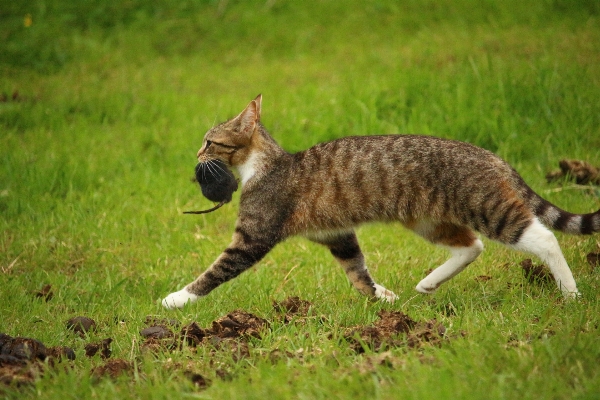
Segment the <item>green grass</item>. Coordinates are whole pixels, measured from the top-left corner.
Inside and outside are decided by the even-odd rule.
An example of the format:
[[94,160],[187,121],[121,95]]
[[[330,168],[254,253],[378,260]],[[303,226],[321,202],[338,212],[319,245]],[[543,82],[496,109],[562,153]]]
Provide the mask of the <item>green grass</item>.
[[[184,217],[180,211],[210,206],[190,180],[203,133],[212,125],[238,113],[258,92],[263,94],[263,122],[285,149],[294,152],[331,138],[374,133],[422,133],[468,141],[496,152],[514,165],[534,189],[549,200],[573,212],[592,212],[600,207],[598,196],[579,190],[551,191],[543,176],[565,157],[600,163],[600,7],[596,1],[346,1],[247,1],[41,2],[0,2],[0,91],[0,113],[0,332],[37,338],[49,346],[71,345],[78,355],[71,368],[52,370],[27,387],[2,389],[7,398],[373,398],[590,399],[600,397],[598,273],[585,262],[585,254],[599,249],[599,238],[557,235],[585,299],[577,303],[564,303],[554,287],[527,284],[517,265],[525,257],[489,241],[479,260],[432,296],[417,295],[413,288],[429,269],[443,262],[446,255],[397,225],[368,225],[357,230],[374,277],[401,297],[393,306],[370,303],[355,293],[327,251],[296,237],[277,247],[257,266],[183,311],[163,311],[158,300],[193,279],[216,258],[231,238],[239,197],[214,214]],[[273,321],[272,301],[295,295],[313,302],[316,318],[295,326],[275,322],[262,340],[252,340],[250,357],[237,362],[226,353],[187,349],[154,357],[141,354],[139,331],[147,314],[170,317],[203,325],[238,307]],[[341,338],[344,328],[372,323],[381,308],[401,310],[418,320],[436,318],[445,325],[451,338],[440,347],[392,349],[391,362],[378,365],[372,352],[356,356]],[[138,362],[141,371],[133,378],[93,382],[89,371],[103,361],[84,357],[85,342],[113,337],[113,357]],[[66,332],[64,321],[78,314],[97,319],[100,329],[85,341]],[[209,388],[198,392],[182,374],[187,367],[213,380]],[[48,282],[56,295],[48,303],[35,298],[32,293]],[[302,355],[272,363],[267,354],[276,349]],[[217,367],[229,371],[231,380],[217,378]],[[476,281],[478,275],[491,275],[489,282]]]

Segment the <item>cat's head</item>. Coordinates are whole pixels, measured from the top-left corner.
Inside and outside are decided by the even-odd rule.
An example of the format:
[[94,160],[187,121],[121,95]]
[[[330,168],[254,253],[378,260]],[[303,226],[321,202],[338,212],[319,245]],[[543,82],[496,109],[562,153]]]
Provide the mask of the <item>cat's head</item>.
[[262,95],[258,95],[255,99],[251,101],[243,111],[238,116],[216,126],[210,129],[205,135],[202,145],[197,154],[199,163],[217,159],[223,161],[227,166],[235,167],[244,163],[248,158],[253,148],[259,146],[259,135],[255,134],[259,128]]

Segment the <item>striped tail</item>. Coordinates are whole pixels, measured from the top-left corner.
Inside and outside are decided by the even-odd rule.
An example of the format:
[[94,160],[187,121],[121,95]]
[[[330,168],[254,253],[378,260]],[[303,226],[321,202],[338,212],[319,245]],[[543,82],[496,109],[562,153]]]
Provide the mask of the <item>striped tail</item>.
[[574,214],[563,210],[542,198],[530,189],[530,192],[527,200],[529,205],[534,213],[542,223],[548,227],[565,233],[581,235],[588,235],[596,232],[600,232],[600,210],[592,213],[584,214]]

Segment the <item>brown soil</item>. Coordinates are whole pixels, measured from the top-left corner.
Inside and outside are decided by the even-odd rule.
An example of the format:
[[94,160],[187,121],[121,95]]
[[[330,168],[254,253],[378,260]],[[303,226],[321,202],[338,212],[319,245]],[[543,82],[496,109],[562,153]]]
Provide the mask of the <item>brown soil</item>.
[[593,271],[594,270],[599,267],[600,267],[600,253],[588,253],[586,257],[588,263],[591,267]]
[[123,374],[129,374],[133,373],[134,368],[132,363],[128,361],[121,359],[110,359],[103,365],[93,368],[91,372],[94,377],[98,378],[107,376],[114,379],[118,377]]
[[551,172],[546,175],[547,182],[551,182],[565,178],[574,180],[578,184],[584,185],[590,183],[596,185],[600,185],[600,171],[599,169],[584,161],[578,160],[571,160],[565,159],[560,161],[559,162],[560,170]]
[[520,262],[524,275],[528,282],[532,284],[548,284],[554,281],[552,276],[548,268],[544,265],[534,265],[531,259],[526,259]]
[[289,323],[294,320],[297,321],[303,321],[308,315],[310,309],[313,305],[309,301],[303,300],[296,296],[292,296],[280,302],[274,301],[273,304],[273,308],[279,313],[283,314],[283,323]]
[[4,356],[14,357],[14,358],[28,362],[29,361],[44,361],[47,356],[47,350],[44,344],[35,339],[20,337],[13,338],[4,334],[0,334],[1,338],[0,339],[2,347],[0,353]]
[[204,389],[210,386],[211,382],[210,380],[201,375],[201,374],[188,371],[185,374],[188,379],[190,379],[194,386],[199,389]]
[[72,348],[63,346],[55,346],[57,347],[47,348],[47,356],[59,362],[60,362],[64,359],[75,360],[76,356],[74,351]]
[[237,356],[247,356],[249,352],[247,343],[231,344],[223,342],[227,339],[237,339],[237,341],[243,341],[250,337],[261,338],[261,332],[268,328],[269,324],[266,320],[241,310],[236,310],[213,321],[210,328],[202,328],[195,321],[183,327],[177,338],[165,325],[155,325],[144,329],[139,333],[146,339],[141,348],[152,351],[175,350],[185,344],[192,347],[208,344],[218,349],[225,347]]
[[209,331],[200,327],[196,322],[192,322],[192,323],[183,327],[181,331],[181,339],[186,342],[188,346],[196,346],[202,343],[203,338],[209,335]]
[[149,338],[162,339],[173,337],[173,332],[169,328],[164,325],[155,325],[146,328],[140,331],[140,335],[145,338]]
[[77,316],[79,317],[74,317],[68,320],[66,324],[67,329],[71,330],[80,336],[85,338],[86,333],[91,331],[95,331],[97,327],[96,323],[93,319],[83,316]]
[[47,302],[53,298],[54,294],[52,290],[52,286],[50,284],[46,284],[38,291],[34,292],[35,297],[40,298]]
[[440,345],[444,337],[446,329],[441,323],[434,319],[429,321],[417,322],[413,320],[407,315],[399,311],[391,311],[383,310],[378,313],[379,320],[375,321],[372,326],[362,326],[351,328],[347,331],[344,337],[352,349],[358,353],[362,353],[367,349],[378,351],[393,347],[400,347],[404,346],[413,347],[419,347],[426,344],[435,345]]
[[0,333],[0,383],[19,386],[33,382],[36,377],[43,373],[44,363],[46,359],[51,366],[65,358],[71,360],[75,359],[75,354],[73,350],[67,347],[60,346],[48,348],[41,342],[35,339],[20,337],[12,337],[6,334]]
[[100,350],[100,357],[103,359],[109,359],[112,353],[110,346],[113,340],[112,338],[108,338],[98,342],[86,344],[84,348],[86,356],[91,357],[95,356]]
[[212,328],[209,333],[220,338],[254,337],[261,340],[261,332],[269,326],[268,322],[266,320],[241,310],[236,310],[212,322]]
[[[207,346],[211,355],[218,351],[230,355],[234,362],[250,356],[250,347],[248,342],[251,338],[258,339],[269,329],[269,322],[253,314],[240,310],[235,310],[213,321],[209,327],[204,328],[193,322],[180,328],[180,321],[150,317],[146,318],[147,327],[139,332],[144,341],[141,350],[160,351],[173,351],[181,348],[185,345],[190,347]],[[356,352],[361,353],[368,349],[375,351],[397,346],[412,347],[420,347],[426,345],[440,345],[445,336],[445,327],[435,320],[416,322],[400,311],[379,311],[379,319],[369,326],[360,326],[348,329],[344,337]],[[48,365],[53,366],[58,362],[75,359],[75,352],[71,348],[60,346],[46,348],[43,343],[31,338],[14,338],[0,333],[0,382],[17,385],[32,382],[43,372],[46,360]],[[134,369],[132,362],[121,359],[110,359],[112,337],[85,345],[85,356],[92,357],[98,354],[106,362],[92,369],[91,373],[96,379],[104,377],[115,378],[124,374],[131,375]],[[283,301],[273,303],[275,310],[283,315],[286,322],[308,317],[313,304],[297,297],[291,297]],[[96,323],[89,317],[74,317],[67,322],[67,328],[83,337],[90,331],[96,330]],[[183,374],[199,389],[207,388],[212,382],[191,368],[180,368]],[[302,357],[301,353],[293,354],[289,352],[275,349],[265,355],[274,363],[290,358]],[[215,377],[226,380],[232,379],[232,374],[218,365],[214,365]]]
[[0,355],[0,384],[15,386],[19,387],[20,386],[32,383],[40,373],[42,366],[40,363],[30,363],[12,356]]

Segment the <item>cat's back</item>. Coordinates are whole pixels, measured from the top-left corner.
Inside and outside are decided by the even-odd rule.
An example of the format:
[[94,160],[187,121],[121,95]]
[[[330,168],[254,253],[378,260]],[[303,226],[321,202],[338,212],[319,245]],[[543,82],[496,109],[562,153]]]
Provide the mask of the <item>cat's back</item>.
[[488,169],[506,171],[510,170],[508,164],[488,150],[463,142],[422,135],[379,135],[377,136],[350,136],[319,144],[299,153],[294,154],[294,164],[300,175],[308,175],[323,174],[320,178],[327,180],[354,173],[359,175],[366,174],[365,178],[372,177],[378,173],[383,174],[377,180],[385,180],[387,174],[414,174],[442,176],[451,168],[455,168],[451,176],[459,178],[464,174],[470,174],[473,169]]
[[418,217],[426,213],[441,214],[446,212],[443,208],[462,199],[475,196],[482,197],[495,188],[484,184],[492,182],[491,186],[514,181],[514,172],[510,166],[491,152],[468,143],[418,135],[383,135],[346,137],[316,145],[304,151],[293,155],[293,161],[289,176],[289,182],[296,192],[296,214],[302,226],[298,230],[308,229],[310,224],[320,224],[319,228],[333,229],[374,220],[396,220],[403,211],[407,218]]

